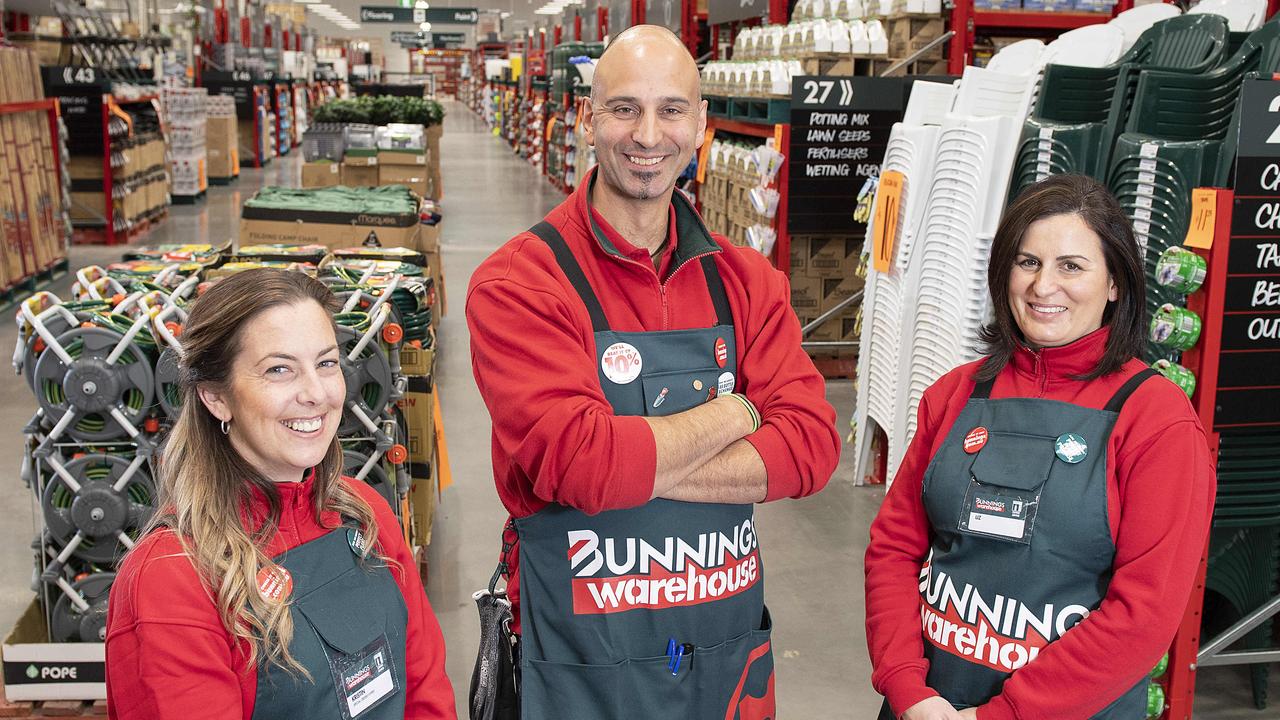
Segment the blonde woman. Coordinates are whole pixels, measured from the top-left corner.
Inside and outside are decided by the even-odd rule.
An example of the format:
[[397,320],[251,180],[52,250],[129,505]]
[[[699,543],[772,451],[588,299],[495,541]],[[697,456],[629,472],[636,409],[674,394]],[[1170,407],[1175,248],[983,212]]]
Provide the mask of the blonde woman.
[[346,392],[332,318],[336,300],[324,285],[299,273],[255,269],[215,284],[194,306],[182,338],[184,407],[168,441],[161,466],[162,504],[152,531],[127,555],[111,593],[106,646],[109,716],[121,719],[167,720],[299,718],[326,719],[455,718],[453,691],[445,674],[443,638],[394,515],[377,491],[341,476],[342,454],[336,436]]

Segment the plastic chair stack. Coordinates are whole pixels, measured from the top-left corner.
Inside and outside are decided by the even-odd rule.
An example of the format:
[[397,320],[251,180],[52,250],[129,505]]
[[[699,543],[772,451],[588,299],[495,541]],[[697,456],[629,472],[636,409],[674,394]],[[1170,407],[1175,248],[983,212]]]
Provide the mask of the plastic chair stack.
[[904,406],[907,443],[916,430],[916,410],[925,389],[953,367],[978,357],[977,334],[989,315],[986,272],[991,242],[1004,205],[1016,143],[1016,129],[1025,119],[1038,77],[1035,71],[1015,76],[972,67],[965,69],[952,112],[946,117],[939,134],[937,155],[921,232],[906,272],[906,299],[914,299],[915,321],[907,325],[910,353],[904,357],[902,380],[908,395]]
[[[882,273],[869,267],[863,302],[863,322],[860,344],[855,422],[856,478],[865,477],[870,456],[871,423],[884,430],[888,439],[887,464],[890,482],[905,452],[905,393],[899,380],[903,363],[903,335],[914,311],[914,303],[905,301],[903,284],[922,219],[927,195],[918,189],[927,188],[932,177],[939,129],[954,99],[954,85],[920,82],[914,85],[903,122],[894,125],[881,171],[899,171],[905,180],[894,243],[894,256],[888,272]],[[868,226],[867,248],[876,231],[874,222]],[[873,219],[880,201],[877,196]]]
[[1046,66],[1034,113],[1023,128],[1011,197],[1015,197],[1022,188],[1051,174],[1077,172],[1103,179],[1116,138],[1125,128],[1141,74],[1145,69],[1187,73],[1202,73],[1220,63],[1227,47],[1227,21],[1218,15],[1201,14],[1166,19],[1149,27],[1117,62],[1098,69],[1053,63]]

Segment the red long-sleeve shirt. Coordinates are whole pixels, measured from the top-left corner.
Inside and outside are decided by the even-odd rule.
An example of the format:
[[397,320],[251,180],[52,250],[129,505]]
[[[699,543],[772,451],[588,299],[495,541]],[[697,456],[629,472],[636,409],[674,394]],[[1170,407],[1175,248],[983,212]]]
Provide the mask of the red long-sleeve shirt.
[[[1216,487],[1216,475],[1201,425],[1183,391],[1162,378],[1145,381],[1127,401],[1108,440],[1106,465],[1109,525],[1116,549],[1114,575],[1099,608],[1006,680],[1001,693],[977,710],[980,720],[1088,718],[1135,685],[1155,665],[1167,648],[1182,618],[1207,537]],[[927,467],[971,394],[979,361],[951,370],[925,392],[918,413],[918,429],[872,528],[865,560],[867,641],[874,669],[872,681],[897,714],[937,693],[928,687],[920,616],[919,571],[929,551],[932,532],[922,501],[922,480]],[[1100,410],[1127,379],[1146,366],[1132,359],[1118,372],[1088,382],[1070,379],[1093,369],[1104,350],[1109,331],[1105,327],[1069,345],[1035,352],[1021,348],[997,377],[991,398],[1045,398]]]
[[[148,535],[126,558],[111,589],[106,646],[108,715],[119,720],[228,720],[252,717],[257,689],[257,668],[243,666],[245,648],[226,631],[213,599],[171,530],[159,530]],[[408,611],[405,647],[406,693],[405,717],[424,720],[456,720],[453,690],[445,673],[444,641],[396,517],[384,499],[364,482],[344,479],[375,510],[380,548],[400,565],[389,568],[403,595]],[[282,506],[278,530],[264,552],[270,557],[320,537],[341,524],[337,513],[326,513],[319,524],[314,518],[311,476],[300,483],[278,484]],[[261,495],[249,514],[261,517],[267,506]]]
[[[527,517],[553,502],[591,513],[640,506],[652,497],[656,467],[656,444],[645,418],[615,415],[601,388],[592,326],[586,307],[559,268],[550,247],[528,231],[517,236],[486,260],[473,274],[466,304],[475,379],[492,417],[492,459],[498,494],[512,517]],[[716,317],[698,255],[712,252],[733,311],[738,352],[738,386],[761,412],[763,427],[746,438],[756,448],[767,470],[767,500],[811,495],[824,487],[838,462],[839,446],[834,410],[825,399],[825,383],[800,345],[800,325],[790,306],[788,279],[756,251],[732,246],[725,238],[711,235],[692,211],[672,208],[667,258],[659,275],[646,250],[633,247],[588,206],[589,179],[546,217],[564,237],[599,299],[612,330],[627,332],[689,329],[714,326]],[[513,570],[507,591],[518,598],[518,572]]]

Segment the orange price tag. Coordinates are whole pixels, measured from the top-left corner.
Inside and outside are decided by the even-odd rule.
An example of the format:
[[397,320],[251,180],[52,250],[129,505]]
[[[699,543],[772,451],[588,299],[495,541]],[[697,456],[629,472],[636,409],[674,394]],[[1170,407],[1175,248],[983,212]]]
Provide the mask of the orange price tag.
[[1216,223],[1216,191],[1211,188],[1194,188],[1192,194],[1191,218],[1184,245],[1188,247],[1203,249],[1207,250],[1211,248],[1214,239]]
[[901,211],[901,200],[905,179],[902,173],[897,171],[886,171],[881,175],[878,188],[875,214],[873,219],[874,225],[873,266],[877,272],[888,272],[892,261]]
[[786,149],[782,147],[782,143],[784,127],[784,124],[774,124],[774,150],[780,153],[785,153]]
[[703,142],[699,150],[696,174],[696,181],[700,184],[705,182],[706,171],[708,163],[715,132],[713,128],[708,127],[705,132]]
[[545,142],[550,142],[555,126],[557,119],[553,117],[548,120],[546,127],[545,136]]
[[575,133],[581,128],[588,100],[584,99],[583,101],[579,102],[575,122]]

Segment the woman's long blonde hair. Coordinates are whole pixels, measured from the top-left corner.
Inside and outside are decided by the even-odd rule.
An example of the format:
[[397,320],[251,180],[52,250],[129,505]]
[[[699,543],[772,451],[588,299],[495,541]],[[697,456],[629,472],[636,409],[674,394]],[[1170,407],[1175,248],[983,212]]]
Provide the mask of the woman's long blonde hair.
[[[243,459],[220,429],[220,422],[199,399],[196,391],[200,386],[228,393],[235,359],[240,350],[244,326],[268,308],[314,301],[332,313],[338,309],[337,301],[324,284],[301,273],[269,269],[241,272],[214,285],[194,304],[182,334],[181,384],[184,400],[181,413],[168,438],[160,466],[160,509],[150,526],[172,528],[213,597],[227,631],[247,645],[247,667],[269,662],[289,671],[309,675],[288,651],[294,630],[288,602],[269,602],[259,593],[257,578],[260,569],[276,565],[263,549],[276,532],[281,509],[280,495],[274,483]],[[328,510],[357,522],[365,538],[377,538],[377,524],[371,507],[340,480],[343,464],[342,448],[336,436],[316,470],[313,484],[315,517]],[[255,492],[265,496],[269,510],[264,516],[248,512]],[[374,550],[375,542],[366,542],[362,561]]]

